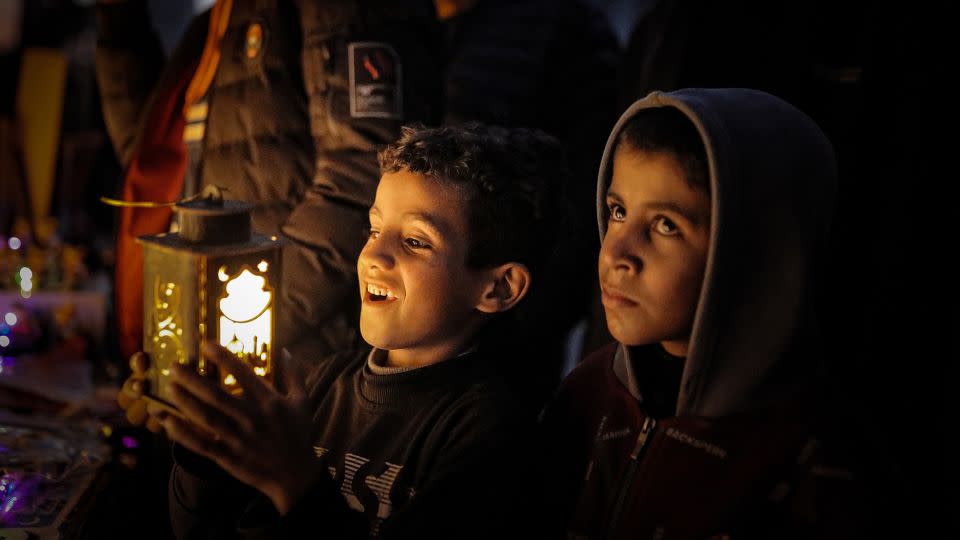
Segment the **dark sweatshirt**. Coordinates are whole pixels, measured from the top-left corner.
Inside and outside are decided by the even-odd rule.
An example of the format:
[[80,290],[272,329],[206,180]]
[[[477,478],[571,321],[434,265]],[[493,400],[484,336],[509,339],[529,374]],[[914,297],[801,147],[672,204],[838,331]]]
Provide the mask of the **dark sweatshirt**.
[[[550,512],[565,521],[565,532],[572,538],[655,538],[660,539],[854,537],[848,496],[827,501],[824,494],[852,493],[849,472],[820,466],[816,441],[822,356],[811,316],[819,254],[825,244],[836,184],[836,166],[830,143],[812,120],[789,104],[766,93],[745,89],[689,89],[668,93],[654,92],[627,109],[609,137],[598,180],[598,214],[601,237],[607,231],[604,209],[617,138],[624,124],[646,108],[670,107],[681,111],[699,131],[706,149],[711,195],[710,247],[687,354],[679,373],[664,377],[655,367],[657,345],[634,348],[615,343],[590,356],[569,375],[543,418],[552,462],[548,467],[556,503]],[[662,395],[674,397],[665,415]],[[814,491],[817,501],[804,497]]]
[[178,538],[370,538],[491,538],[503,536],[516,511],[522,511],[518,481],[527,460],[529,425],[511,406],[512,400],[500,382],[488,355],[474,352],[418,369],[398,370],[378,366],[369,350],[330,358],[315,375],[312,394],[316,401],[314,452],[329,473],[281,519],[267,498],[239,485],[220,471],[207,471],[181,455],[171,477],[170,502],[173,525]]

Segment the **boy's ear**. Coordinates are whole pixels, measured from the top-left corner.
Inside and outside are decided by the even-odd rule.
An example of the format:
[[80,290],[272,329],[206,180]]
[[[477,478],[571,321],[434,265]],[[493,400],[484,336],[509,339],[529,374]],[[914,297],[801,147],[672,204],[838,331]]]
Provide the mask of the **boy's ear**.
[[528,292],[532,277],[528,268],[521,263],[509,262],[489,270],[476,309],[485,313],[495,313],[508,310],[515,306]]

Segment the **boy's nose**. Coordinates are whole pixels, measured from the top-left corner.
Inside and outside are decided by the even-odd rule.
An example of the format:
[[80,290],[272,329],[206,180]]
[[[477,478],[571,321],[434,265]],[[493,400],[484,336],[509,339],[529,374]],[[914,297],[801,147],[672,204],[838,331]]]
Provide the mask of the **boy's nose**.
[[600,257],[601,269],[626,271],[632,273],[638,273],[644,266],[635,242],[632,242],[628,234],[622,234],[618,231],[609,230],[604,237],[600,251]]
[[371,239],[361,251],[358,262],[362,266],[373,268],[388,269],[393,267],[394,263],[394,258],[389,248],[387,240],[382,236],[376,239]]

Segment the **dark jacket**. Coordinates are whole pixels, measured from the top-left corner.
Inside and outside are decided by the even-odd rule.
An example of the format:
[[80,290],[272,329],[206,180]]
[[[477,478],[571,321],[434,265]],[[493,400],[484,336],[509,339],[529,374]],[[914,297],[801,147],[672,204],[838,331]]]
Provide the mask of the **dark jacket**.
[[549,485],[563,494],[547,515],[561,515],[571,538],[665,538],[696,539],[715,538],[855,538],[860,532],[863,510],[851,497],[862,498],[848,468],[835,466],[815,434],[814,413],[789,401],[780,406],[743,414],[715,417],[680,415],[658,419],[650,414],[627,380],[633,362],[646,362],[649,350],[625,348],[613,343],[589,356],[573,372],[543,421],[551,433]]
[[[211,90],[200,174],[201,185],[212,184],[227,188],[227,197],[254,202],[253,228],[265,234],[282,234],[286,241],[283,260],[284,288],[278,328],[283,344],[324,327],[331,331],[323,333],[326,350],[350,342],[356,312],[355,262],[365,239],[368,212],[379,176],[376,158],[377,148],[397,138],[401,122],[438,120],[441,91],[438,25],[431,2],[323,2],[279,0],[234,1]],[[127,164],[142,135],[143,117],[149,107],[159,80],[193,74],[184,68],[201,56],[211,11],[195,18],[166,63],[148,17],[145,1],[99,6],[100,37],[96,59],[106,124],[123,165]],[[359,82],[350,86],[350,47],[352,43],[376,44],[385,64],[381,69],[396,69],[400,87],[391,89],[401,108],[356,109]],[[259,24],[263,31],[262,45],[252,58],[248,56],[247,33],[252,24]],[[354,53],[356,67],[363,65],[360,51]],[[351,90],[356,104],[351,108]]]
[[[597,243],[592,231],[591,174],[596,168],[608,127],[617,114],[614,101],[617,46],[603,16],[579,0],[482,0],[440,24],[431,1],[345,1],[235,0],[222,46],[223,52],[212,86],[201,181],[228,187],[227,197],[255,201],[254,229],[269,234],[282,233],[287,241],[283,263],[284,296],[280,311],[281,344],[322,328],[320,348],[337,351],[354,334],[356,311],[355,260],[365,240],[363,233],[379,175],[374,154],[378,146],[396,139],[400,122],[453,123],[475,120],[510,126],[541,127],[566,144],[574,172],[568,185],[558,186],[573,202],[569,218],[558,225],[563,241],[537,291],[526,301],[523,343],[537,343],[539,364],[530,366],[524,377],[531,385],[531,398],[538,405],[559,380],[562,343],[570,327],[587,312],[593,263],[583,253],[596,253]],[[165,65],[143,1],[99,6],[100,26],[97,66],[107,127],[125,165],[142,137],[142,118],[151,103],[158,80],[177,76],[201,55],[210,12],[195,19]],[[386,42],[398,53],[403,82],[401,118],[357,117],[350,115],[348,49],[350,42]],[[255,59],[246,58],[245,35],[253,22],[265,28],[261,52]],[[561,287],[570,291],[562,300],[548,292]]]
[[[693,89],[667,93],[654,92],[626,111],[610,135],[598,179],[598,217],[601,235],[607,231],[604,208],[617,136],[626,122],[645,108],[672,107],[684,113],[699,130],[705,144],[710,177],[711,209],[710,243],[705,272],[673,415],[658,420],[650,416],[641,393],[637,367],[655,345],[637,347],[609,346],[589,358],[570,375],[543,419],[551,447],[559,459],[549,468],[560,497],[552,513],[571,517],[568,533],[576,538],[705,538],[727,534],[735,538],[850,537],[848,523],[830,522],[825,514],[806,514],[793,505],[816,485],[821,504],[825,477],[838,494],[851,484],[849,471],[824,466],[815,450],[822,391],[823,356],[811,315],[820,252],[826,241],[834,196],[836,173],[832,147],[811,119],[782,100],[758,91],[741,89]],[[831,508],[855,522],[849,506],[852,499],[841,500]]]
[[281,519],[269,501],[215,469],[202,466],[196,457],[181,451],[171,477],[169,506],[177,538],[293,538],[300,537],[329,538],[502,538],[519,529],[517,516],[523,515],[525,492],[514,487],[531,460],[529,439],[534,418],[519,415],[499,379],[491,357],[479,351],[413,370],[398,371],[376,366],[368,349],[356,353],[340,355],[320,364],[310,391],[316,403],[313,453],[328,473]]

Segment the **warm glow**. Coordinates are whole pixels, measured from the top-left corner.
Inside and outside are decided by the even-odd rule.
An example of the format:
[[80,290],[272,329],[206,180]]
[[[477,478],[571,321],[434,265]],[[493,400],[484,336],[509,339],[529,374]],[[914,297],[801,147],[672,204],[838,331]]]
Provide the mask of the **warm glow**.
[[176,363],[184,364],[187,359],[184,354],[180,336],[182,332],[179,326],[179,315],[178,310],[181,300],[181,290],[175,283],[162,281],[158,278],[154,283],[153,291],[154,319],[153,353],[158,355],[157,362],[161,369],[161,375],[165,377],[169,376],[169,370],[166,366]]
[[261,260],[259,264],[258,265],[258,269],[262,272],[267,272],[268,268],[268,262],[265,260]]
[[228,374],[224,379],[224,384],[231,386],[235,384],[236,384],[236,380],[234,376],[232,374]]
[[263,314],[270,304],[272,293],[264,290],[266,278],[255,275],[245,268],[238,276],[228,282],[226,286],[227,296],[220,300],[219,306],[222,314],[235,322],[243,322],[252,321]]
[[[255,275],[245,268],[240,274],[226,282],[225,289],[227,294],[219,302],[220,315],[219,320],[219,343],[246,362],[252,367],[257,375],[266,376],[270,371],[272,311],[272,292],[265,289],[267,283],[265,277]],[[234,385],[224,380],[225,384]],[[260,265],[266,265],[263,260]]]
[[221,266],[218,271],[218,278],[221,282],[225,282],[229,280],[229,276],[226,271],[226,266]]

